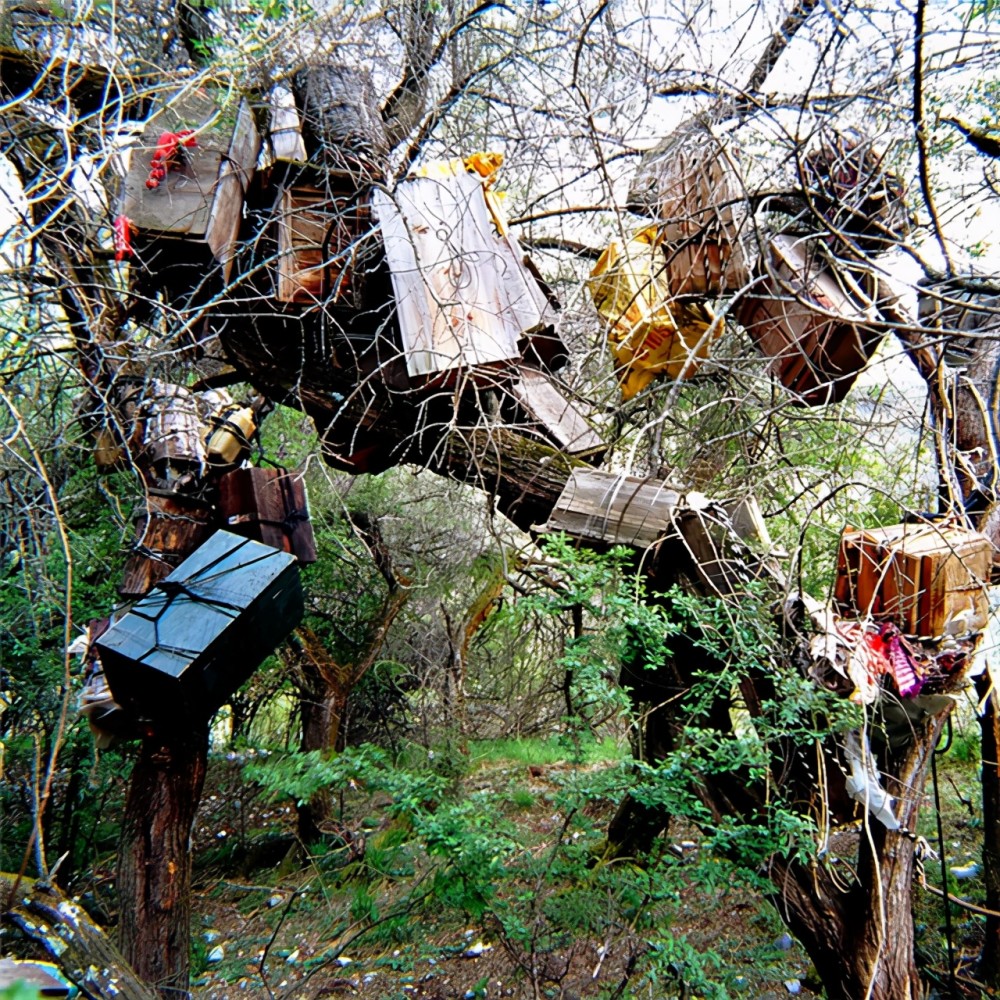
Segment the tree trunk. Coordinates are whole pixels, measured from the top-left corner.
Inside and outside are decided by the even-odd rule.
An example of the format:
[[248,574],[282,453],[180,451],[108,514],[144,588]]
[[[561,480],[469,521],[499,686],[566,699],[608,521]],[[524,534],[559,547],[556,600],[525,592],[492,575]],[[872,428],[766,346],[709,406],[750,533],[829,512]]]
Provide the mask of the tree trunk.
[[204,783],[208,742],[208,724],[198,730],[144,739],[129,783],[118,853],[118,893],[121,907],[119,937],[122,952],[136,972],[167,998],[185,994],[189,985],[191,855],[190,844],[192,827]]
[[[982,797],[984,838],[983,849],[983,872],[986,890],[985,908],[1000,913],[1000,719],[997,712],[995,692],[989,694],[983,714],[980,718],[981,736]],[[978,978],[987,985],[994,988],[1000,986],[1000,917],[986,916],[985,937]],[[992,688],[989,673],[984,673],[976,678],[976,691],[980,699],[985,698]]]
[[[321,674],[313,674],[312,681],[319,682],[311,691],[300,691],[300,710],[302,721],[302,751],[332,752],[337,746],[340,730],[353,680],[351,667],[331,663],[332,669],[325,669]],[[298,836],[304,846],[317,842],[323,834],[322,826],[332,817],[333,805],[331,791],[325,788],[320,790],[306,802],[298,805]]]

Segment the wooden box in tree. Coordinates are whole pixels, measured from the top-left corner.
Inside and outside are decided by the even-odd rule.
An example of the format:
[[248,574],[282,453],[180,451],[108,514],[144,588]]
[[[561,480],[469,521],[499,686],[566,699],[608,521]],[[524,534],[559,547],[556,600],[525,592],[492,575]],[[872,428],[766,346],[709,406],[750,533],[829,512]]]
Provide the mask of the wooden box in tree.
[[208,504],[182,494],[162,494],[149,493],[146,506],[135,515],[135,539],[132,552],[126,563],[119,593],[127,599],[136,599],[145,595],[160,581],[172,572],[208,538],[212,531],[212,509]]
[[483,367],[510,369],[521,356],[519,340],[525,334],[550,324],[549,306],[509,240],[494,231],[481,176],[463,171],[456,173],[443,169],[430,176],[415,177],[400,184],[391,195],[377,190],[373,196],[373,209],[380,225],[396,301],[398,324],[409,376],[419,381],[441,381],[440,376]]
[[545,526],[545,530],[551,532],[562,531],[574,538],[584,541],[649,548],[666,537],[678,537],[676,520],[682,495],[660,482],[590,469],[574,469]]
[[140,717],[182,722],[207,718],[243,683],[300,621],[303,611],[303,596],[296,557],[266,545],[220,530],[97,640],[97,651],[116,702]]
[[992,543],[982,534],[957,526],[922,522],[871,529],[845,529],[840,541],[835,592],[836,603],[847,613],[895,621],[906,634],[930,638],[979,631],[986,626],[989,610],[986,588],[989,581],[993,555]]
[[281,302],[310,304],[321,302],[353,307],[358,305],[355,275],[360,238],[370,230],[370,215],[367,192],[354,190],[350,176],[345,176],[344,191],[324,192],[314,187],[298,186],[285,189],[280,198],[278,228],[277,297]]
[[122,213],[130,219],[139,237],[182,236],[206,243],[215,259],[229,268],[243,212],[244,197],[255,168],[260,140],[249,105],[244,101],[231,108],[221,108],[205,90],[190,90],[161,103],[149,120],[139,145],[132,149],[129,170],[125,180]]
[[296,556],[300,564],[314,563],[317,557],[313,532],[309,518],[305,485],[302,476],[282,470],[270,468],[247,468],[234,470],[221,477],[219,483],[219,511],[223,525],[233,533],[256,540]]
[[800,405],[822,405],[843,399],[885,335],[872,301],[846,269],[822,268],[803,240],[780,235],[771,241],[767,269],[753,293],[742,298],[737,316],[763,354],[772,360],[770,370]]
[[645,156],[633,182],[629,206],[660,218],[658,229],[665,256],[665,279],[671,295],[715,296],[742,288],[750,278],[741,233],[750,212],[736,149],[716,128],[696,120],[683,125],[654,151]]
[[609,344],[618,367],[623,397],[627,400],[643,389],[659,374],[675,380],[692,378],[709,354],[710,345],[723,331],[723,323],[714,321],[713,311],[700,302],[677,299],[670,288],[659,228],[648,227],[636,233],[624,246],[617,240],[610,244],[595,264],[588,283],[595,306],[608,326]]

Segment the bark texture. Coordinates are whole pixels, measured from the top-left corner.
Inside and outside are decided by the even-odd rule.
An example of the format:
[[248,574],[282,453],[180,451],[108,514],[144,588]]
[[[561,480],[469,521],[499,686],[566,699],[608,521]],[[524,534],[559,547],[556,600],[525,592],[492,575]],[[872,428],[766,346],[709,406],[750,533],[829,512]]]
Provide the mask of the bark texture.
[[121,907],[119,941],[122,952],[135,971],[166,998],[185,994],[188,988],[190,936],[191,831],[204,780],[207,759],[208,733],[207,723],[198,731],[144,739],[129,783],[118,853],[118,889]]

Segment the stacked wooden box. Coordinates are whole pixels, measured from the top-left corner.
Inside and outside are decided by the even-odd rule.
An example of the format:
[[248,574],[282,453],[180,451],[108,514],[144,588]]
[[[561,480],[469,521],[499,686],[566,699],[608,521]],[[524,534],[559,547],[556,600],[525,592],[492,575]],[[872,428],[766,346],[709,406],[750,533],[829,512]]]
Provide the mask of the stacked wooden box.
[[[225,278],[229,276],[243,210],[245,193],[253,175],[261,141],[249,105],[245,100],[231,108],[220,107],[214,95],[202,89],[191,89],[162,98],[147,123],[139,146],[132,150],[129,170],[125,179],[121,210],[138,232],[137,243],[146,268],[172,276],[183,267],[189,289],[205,280],[204,261],[213,258],[222,265]],[[148,186],[153,159],[163,133],[192,130],[191,145],[185,144],[178,152],[179,160],[154,187]],[[192,244],[204,245],[208,252],[203,259],[192,253]],[[175,241],[186,240],[186,247]]]
[[870,529],[845,528],[839,545],[835,601],[845,613],[894,621],[906,635],[933,637],[979,631],[986,626],[989,610],[987,594],[994,548],[985,536],[960,526],[925,522]]

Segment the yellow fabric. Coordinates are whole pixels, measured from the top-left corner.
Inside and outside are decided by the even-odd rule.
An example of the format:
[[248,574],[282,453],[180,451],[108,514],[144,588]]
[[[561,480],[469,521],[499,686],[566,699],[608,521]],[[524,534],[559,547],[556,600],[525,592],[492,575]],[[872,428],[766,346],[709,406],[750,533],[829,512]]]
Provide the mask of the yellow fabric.
[[609,345],[618,367],[623,399],[630,399],[653,381],[658,374],[665,374],[674,379],[691,377],[708,354],[710,345],[721,333],[721,325],[708,336],[714,317],[712,310],[701,301],[671,299],[664,273],[664,259],[659,232],[655,226],[638,231],[623,247],[621,241],[613,241],[599,258],[587,283],[597,310],[608,324]]

